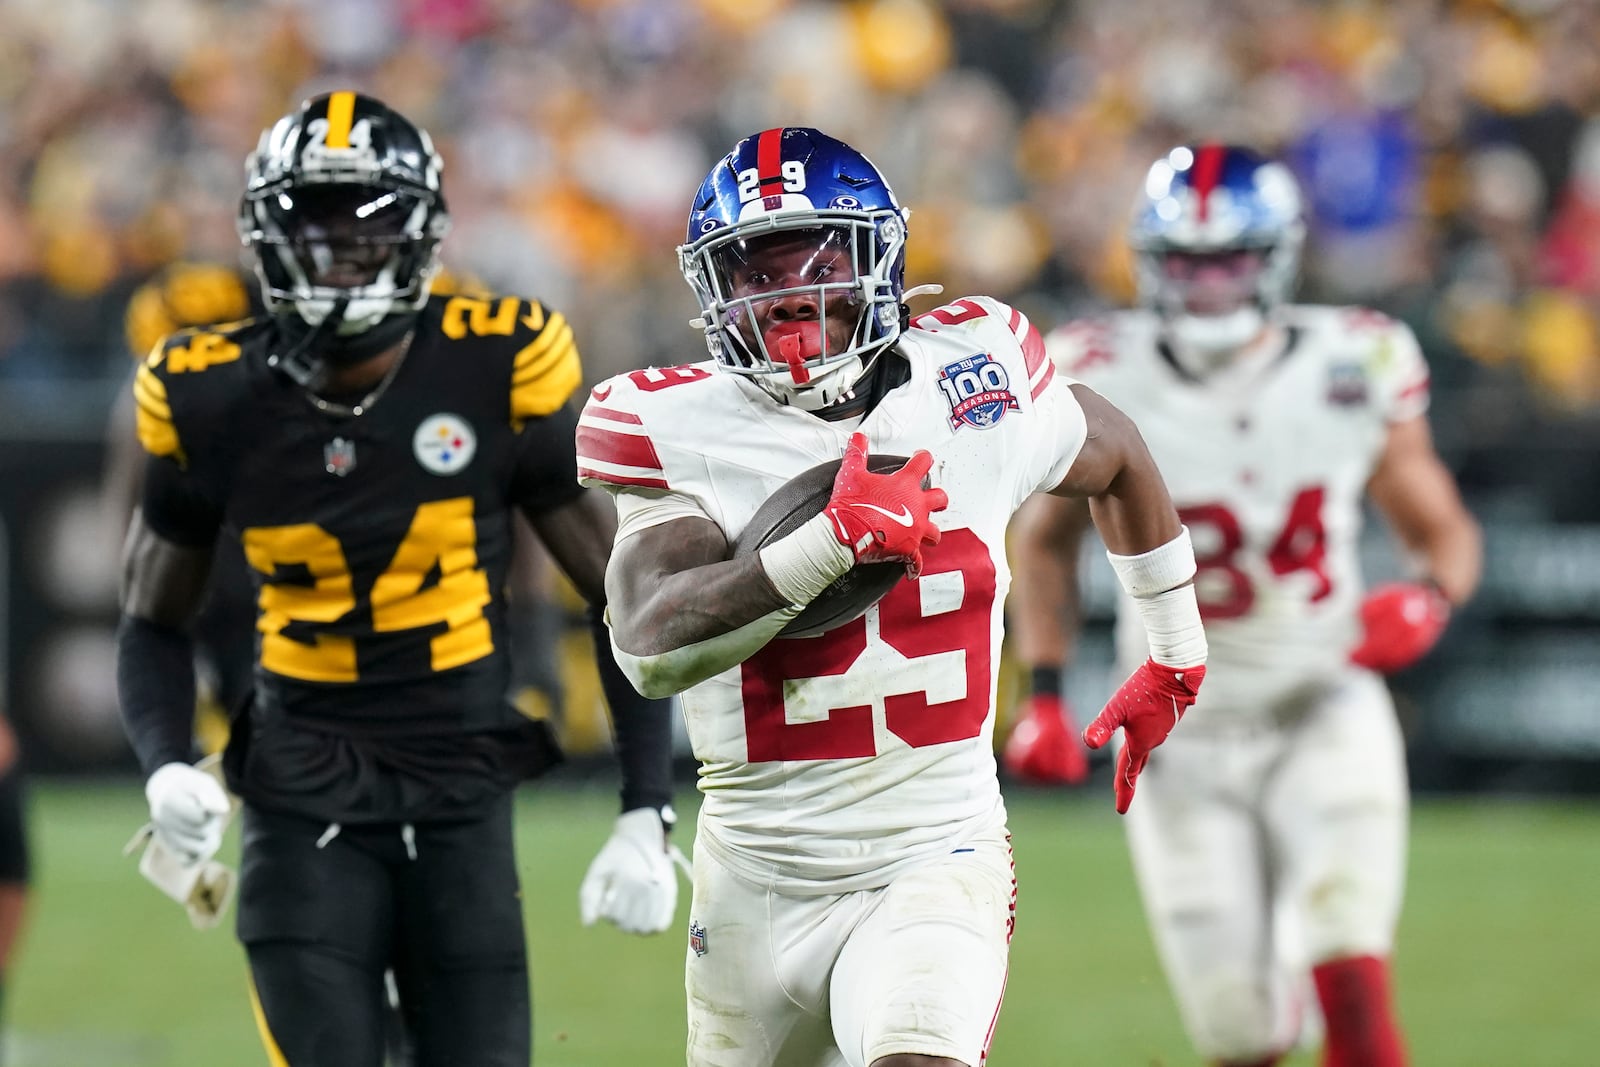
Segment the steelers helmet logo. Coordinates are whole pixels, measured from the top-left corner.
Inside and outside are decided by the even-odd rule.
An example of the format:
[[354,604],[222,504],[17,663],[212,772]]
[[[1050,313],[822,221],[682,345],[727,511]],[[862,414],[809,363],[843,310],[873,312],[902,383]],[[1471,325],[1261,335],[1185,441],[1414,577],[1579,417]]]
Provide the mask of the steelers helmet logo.
[[435,475],[446,476],[458,473],[469,464],[475,452],[476,438],[470,424],[460,416],[441,412],[424,419],[417,429],[413,438],[414,453],[421,466]]

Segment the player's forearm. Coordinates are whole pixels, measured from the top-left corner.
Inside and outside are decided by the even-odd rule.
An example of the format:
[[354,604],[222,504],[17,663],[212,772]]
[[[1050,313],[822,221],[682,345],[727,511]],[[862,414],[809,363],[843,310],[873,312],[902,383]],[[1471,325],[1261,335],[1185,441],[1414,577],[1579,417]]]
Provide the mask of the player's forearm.
[[192,749],[192,723],[195,695],[192,641],[184,631],[125,614],[117,631],[117,689],[125,730],[146,776],[168,762],[189,762]]
[[1027,667],[1045,666],[1063,668],[1071,662],[1074,641],[1078,626],[1075,595],[1070,592],[1070,583],[1076,581],[1070,570],[1049,563],[1031,564],[1018,555],[1016,570],[1026,578],[1013,586],[1010,601],[1017,655]]
[[1074,643],[1080,625],[1077,585],[1077,536],[1066,537],[1057,524],[1048,521],[1056,507],[1075,505],[1046,497],[1036,497],[1027,502],[1014,521],[1011,542],[1014,572],[1023,577],[1011,589],[1008,607],[1017,654],[1026,666],[1062,668],[1071,663]]
[[798,607],[789,606],[741,626],[705,639],[677,646],[652,654],[632,655],[618,643],[614,630],[612,644],[617,663],[637,690],[648,698],[665,698],[735,667],[766,646],[799,611]]
[[617,662],[599,609],[591,608],[590,616],[600,680],[612,720],[617,758],[621,774],[621,799],[623,812],[643,807],[660,809],[670,803],[672,794],[671,701],[644,697],[633,686]]
[[1464,511],[1431,529],[1419,547],[1427,575],[1452,604],[1458,606],[1465,602],[1475,590],[1481,577],[1483,554],[1481,531],[1476,522]]
[[[611,641],[618,664],[639,692],[653,698],[669,696],[735,666],[763,647],[800,609],[784,600],[767,578],[756,555],[618,582],[644,587],[644,596],[630,596],[623,590],[614,590],[608,610],[611,626]],[[626,575],[627,568],[613,565],[612,576]]]
[[623,650],[634,655],[655,655],[724,636],[789,606],[767,578],[756,555],[696,567],[674,573],[658,573],[644,580],[647,590],[643,597],[611,596],[610,611],[613,640]]

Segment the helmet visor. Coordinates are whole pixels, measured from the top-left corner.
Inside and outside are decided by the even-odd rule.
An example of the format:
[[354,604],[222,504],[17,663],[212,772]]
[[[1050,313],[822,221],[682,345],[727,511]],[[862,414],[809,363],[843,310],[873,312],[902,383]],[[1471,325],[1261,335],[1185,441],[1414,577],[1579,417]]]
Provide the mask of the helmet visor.
[[427,199],[413,192],[356,184],[313,184],[270,192],[261,200],[262,242],[280,246],[280,255],[297,267],[305,284],[315,288],[350,290],[375,284],[404,248],[424,237],[422,226],[427,213]]

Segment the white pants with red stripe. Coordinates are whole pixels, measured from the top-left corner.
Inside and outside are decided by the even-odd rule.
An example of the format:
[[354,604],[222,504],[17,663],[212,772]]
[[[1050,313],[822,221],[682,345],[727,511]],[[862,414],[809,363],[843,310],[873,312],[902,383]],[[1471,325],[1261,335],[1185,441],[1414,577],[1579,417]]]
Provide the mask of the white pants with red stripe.
[[701,847],[696,847],[690,947],[686,959],[689,1067],[863,1067],[893,1053],[949,1057],[975,1067],[984,1061],[1004,990],[1015,907],[1015,879],[1008,837],[1002,830],[963,843],[948,854],[906,872],[883,888],[823,896],[790,896],[735,875]]
[[1403,744],[1391,699],[1381,679],[1353,668],[1340,684],[1277,715],[1274,721],[1231,719],[1224,707],[1188,717],[1150,758],[1126,824],[1146,913],[1192,1043],[1203,1056],[1249,1061],[1292,1045],[1307,1003],[1307,969],[1325,960],[1390,953],[1403,892],[1408,802]]

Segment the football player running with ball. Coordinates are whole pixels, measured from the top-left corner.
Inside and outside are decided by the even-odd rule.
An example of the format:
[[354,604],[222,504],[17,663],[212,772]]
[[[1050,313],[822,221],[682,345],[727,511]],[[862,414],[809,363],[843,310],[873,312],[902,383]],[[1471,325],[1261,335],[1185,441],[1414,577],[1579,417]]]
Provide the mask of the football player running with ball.
[[[693,1067],[976,1067],[986,1055],[1005,983],[1017,885],[991,746],[1003,603],[1010,580],[1003,541],[1011,513],[1036,490],[1089,500],[1118,571],[1150,630],[1151,652],[1090,728],[1097,745],[1122,726],[1127,736],[1115,793],[1125,811],[1144,761],[1192,702],[1204,672],[1205,642],[1192,587],[1193,555],[1158,472],[1129,419],[1052,370],[1039,333],[1020,313],[988,297],[967,298],[910,320],[902,286],[907,217],[880,171],[858,151],[811,128],[759,132],[736,145],[695,192],[680,266],[699,300],[712,361],[621,375],[596,387],[579,423],[579,464],[584,483],[609,488],[619,503],[619,532],[607,578],[611,634],[618,661],[647,696],[680,692],[703,790],[687,958],[688,1062]],[[731,547],[764,500],[804,469],[844,457],[830,496],[817,515],[756,553],[732,557]],[[810,638],[774,638],[801,609],[859,563],[903,563],[908,575],[863,615]],[[912,457],[897,473],[870,473],[865,459],[881,452]]]
[[[1396,1067],[1404,1061],[1387,971],[1403,882],[1407,805],[1403,744],[1382,678],[1425,654],[1480,577],[1481,537],[1432,445],[1427,419],[1428,373],[1415,339],[1404,326],[1366,309],[1287,305],[1304,232],[1297,184],[1284,166],[1238,148],[1210,144],[1175,149],[1151,168],[1131,231],[1145,309],[1064,326],[1046,342],[1055,363],[1123,408],[1141,426],[1193,537],[1199,566],[1195,583],[1210,643],[1208,682],[1190,724],[1149,764],[1127,830],[1147,913],[1191,1040],[1202,1054],[1228,1067],[1273,1064],[1295,1040],[1307,968],[1325,1016],[1327,1067]],[[1077,502],[1037,497],[1021,510],[1013,531],[1013,558],[1031,579],[1013,591],[1013,630],[1020,654],[1042,681],[1034,715],[1054,715],[1061,668],[1068,660],[1078,543],[1089,517]],[[1417,580],[1384,585],[1363,597],[1357,557],[1363,495],[1371,499],[1420,566]],[[1136,663],[1148,650],[1136,604],[1122,602],[1116,623],[1119,660]],[[1043,766],[1025,750],[1061,727],[1042,722],[1007,754],[1016,767]],[[1274,941],[1274,918],[1285,916],[1293,948]]]
[[[437,155],[426,132],[370,96],[340,91],[310,100],[272,126],[250,158],[238,225],[257,262],[268,314],[219,328],[181,331],[157,347],[136,375],[137,432],[148,458],[126,549],[117,677],[126,726],[145,771],[155,844],[192,869],[216,853],[231,804],[220,783],[189,763],[194,644],[184,626],[201,602],[219,529],[238,538],[253,574],[259,611],[252,702],[235,720],[223,764],[244,811],[238,919],[270,1060],[302,1067],[377,1067],[383,1058],[384,973],[392,969],[418,1064],[526,1067],[530,1054],[528,978],[512,820],[512,790],[558,758],[545,724],[525,719],[504,700],[509,673],[504,592],[514,511],[521,511],[580,591],[599,606],[615,513],[604,496],[576,484],[574,394],[582,374],[566,319],[532,299],[430,296],[438,243],[449,226]],[[590,872],[589,911],[637,933],[661,930],[672,920],[676,890],[661,814],[670,798],[670,711],[664,702],[642,700],[616,669],[603,636],[602,673],[618,735],[625,811]]]

